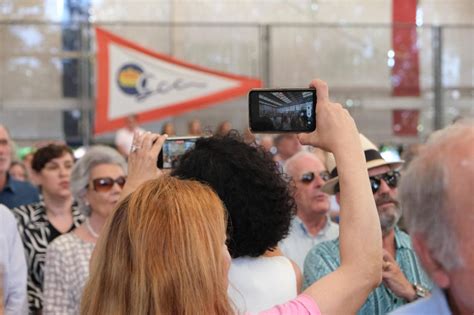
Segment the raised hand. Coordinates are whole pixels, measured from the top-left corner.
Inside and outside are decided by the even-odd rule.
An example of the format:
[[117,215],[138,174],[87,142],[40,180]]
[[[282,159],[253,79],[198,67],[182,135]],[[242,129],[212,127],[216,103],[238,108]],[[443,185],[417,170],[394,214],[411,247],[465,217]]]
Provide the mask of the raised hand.
[[327,151],[333,152],[339,149],[343,149],[355,143],[359,144],[359,138],[357,128],[353,119],[350,115],[347,110],[343,108],[340,104],[331,102],[329,98],[329,93],[327,83],[321,80],[317,79],[311,82],[310,86],[315,88],[317,92],[316,119],[316,131],[308,134],[299,134],[298,136],[301,143],[319,147]]
[[163,135],[155,134],[150,132],[140,133],[136,132],[134,136],[132,147],[128,159],[128,175],[126,184],[122,191],[122,198],[134,191],[139,186],[146,181],[157,178],[164,173],[157,167],[157,159],[167,135]]

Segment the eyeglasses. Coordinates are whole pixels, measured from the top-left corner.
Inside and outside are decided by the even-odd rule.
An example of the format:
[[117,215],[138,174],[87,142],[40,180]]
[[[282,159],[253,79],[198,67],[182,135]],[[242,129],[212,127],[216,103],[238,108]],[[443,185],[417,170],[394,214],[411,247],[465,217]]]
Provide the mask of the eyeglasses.
[[[307,172],[301,176],[300,181],[306,184],[308,184],[312,182],[315,179],[316,175],[314,172]],[[324,181],[328,181],[330,178],[331,177],[329,172],[325,171],[323,171],[318,174],[317,175]]]
[[[397,171],[391,171],[386,173],[369,177],[371,188],[374,195],[380,188],[381,184],[381,180],[384,180],[388,186],[392,188],[396,188],[398,184],[398,182],[400,178],[400,173]],[[340,187],[338,182],[335,187],[335,191],[336,193],[340,191]]]
[[97,192],[107,192],[112,189],[114,183],[117,183],[122,189],[126,182],[126,177],[122,176],[119,177],[113,180],[111,177],[97,178],[93,180],[92,181],[92,185],[93,189]]

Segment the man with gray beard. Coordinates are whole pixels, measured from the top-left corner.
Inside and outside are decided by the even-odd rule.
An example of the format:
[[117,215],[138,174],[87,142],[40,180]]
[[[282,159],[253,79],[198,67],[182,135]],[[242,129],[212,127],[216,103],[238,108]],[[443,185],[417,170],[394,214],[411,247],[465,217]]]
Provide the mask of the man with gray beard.
[[[383,260],[383,282],[372,291],[365,303],[358,312],[359,315],[385,314],[428,293],[432,286],[431,282],[423,270],[413,249],[409,236],[397,227],[401,214],[397,193],[397,186],[401,174],[396,170],[402,165],[404,161],[390,162],[385,161],[374,144],[361,134],[361,142],[364,149],[369,177],[381,224],[384,251]],[[306,258],[304,266],[304,287],[308,287],[314,282],[335,270],[340,266],[339,239],[321,243],[312,248]],[[329,156],[326,163],[331,176],[321,190],[329,194],[335,194],[339,203],[339,180],[337,174],[337,168],[333,156]]]

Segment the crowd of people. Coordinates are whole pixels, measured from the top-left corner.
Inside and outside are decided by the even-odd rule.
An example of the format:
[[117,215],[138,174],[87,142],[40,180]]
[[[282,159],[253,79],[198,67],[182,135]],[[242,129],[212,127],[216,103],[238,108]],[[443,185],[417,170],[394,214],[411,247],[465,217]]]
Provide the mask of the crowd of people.
[[[116,147],[93,145],[77,161],[67,145],[54,142],[37,149],[26,163],[13,163],[13,140],[6,126],[0,125],[0,312],[7,314],[262,314],[472,314],[474,310],[474,240],[469,233],[474,220],[474,126],[472,121],[460,121],[433,134],[410,158],[410,162],[385,160],[375,144],[358,132],[355,122],[341,105],[331,102],[326,82],[315,80],[310,83],[318,91],[317,129],[314,133],[254,136],[247,129],[241,136],[227,120],[219,125],[212,136],[204,135],[199,120],[190,121],[188,134],[202,137],[180,159],[180,163],[169,172],[156,167],[157,157],[167,137],[176,135],[174,125],[167,122],[160,133],[144,132],[138,125],[135,117],[129,117],[125,128],[117,133]],[[337,220],[330,214],[335,203],[339,211]]]

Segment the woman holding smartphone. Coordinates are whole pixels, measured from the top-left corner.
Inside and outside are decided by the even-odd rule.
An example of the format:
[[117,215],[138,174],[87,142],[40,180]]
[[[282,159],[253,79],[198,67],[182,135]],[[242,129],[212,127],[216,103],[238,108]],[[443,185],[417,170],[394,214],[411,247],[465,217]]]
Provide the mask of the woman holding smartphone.
[[[129,168],[129,179],[122,194],[134,191],[131,195],[122,200],[105,229],[92,262],[90,279],[83,294],[81,314],[236,314],[227,296],[227,276],[230,259],[225,243],[226,235],[225,213],[222,204],[215,194],[207,186],[195,182],[164,177],[157,179],[161,171],[150,172],[165,138],[157,135],[148,134],[135,138],[135,145],[140,148],[131,156]],[[258,314],[346,314],[355,313],[365,300],[370,292],[381,280],[382,250],[380,226],[356,126],[349,114],[341,105],[329,102],[327,85],[318,79],[311,83],[318,90],[318,131],[300,136],[301,143],[314,145],[334,153],[338,166],[341,188],[341,212],[340,235],[341,264],[340,268],[313,284],[294,300]]]

